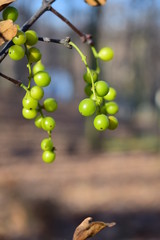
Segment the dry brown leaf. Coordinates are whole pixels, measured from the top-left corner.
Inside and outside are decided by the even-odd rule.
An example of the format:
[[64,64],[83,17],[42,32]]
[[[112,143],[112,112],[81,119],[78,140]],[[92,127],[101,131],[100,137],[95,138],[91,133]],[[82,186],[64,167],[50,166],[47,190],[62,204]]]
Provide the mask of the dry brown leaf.
[[16,0],[0,0],[0,11],[1,11],[8,5],[15,1]]
[[12,39],[17,33],[17,26],[13,24],[13,21],[11,20],[7,20],[3,21],[0,21],[0,46],[4,43]]
[[111,227],[115,225],[117,223],[111,222],[113,223],[106,223],[98,221],[92,222],[92,218],[90,217],[87,218],[83,220],[83,221],[76,229],[73,236],[73,240],[84,240],[95,235],[100,231],[106,227]]
[[105,4],[107,0],[85,0],[86,3],[91,6],[101,6]]

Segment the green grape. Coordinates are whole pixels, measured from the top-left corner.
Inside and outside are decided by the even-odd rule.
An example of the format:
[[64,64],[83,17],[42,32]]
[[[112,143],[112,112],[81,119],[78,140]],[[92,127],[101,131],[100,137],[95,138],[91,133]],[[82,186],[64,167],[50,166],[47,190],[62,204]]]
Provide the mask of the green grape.
[[100,106],[102,104],[103,100],[103,98],[98,96],[94,96],[94,94],[93,94],[89,97],[95,102],[96,106]]
[[118,121],[116,117],[114,116],[108,116],[109,121],[109,125],[108,129],[113,130],[115,130],[118,126]]
[[6,7],[3,12],[2,15],[4,20],[8,20],[9,19],[13,21],[14,22],[17,20],[18,16],[18,10],[14,7],[8,6],[10,7]]
[[103,131],[107,129],[109,125],[109,121],[107,116],[103,114],[99,114],[101,115],[97,115],[94,119],[94,127],[99,131]]
[[31,46],[35,45],[38,41],[38,37],[36,32],[33,30],[28,30],[25,32],[27,40],[26,38],[26,44],[30,46]]
[[31,97],[30,93],[27,92],[22,101],[22,104],[24,108],[32,110],[30,109],[36,109],[38,105],[38,101],[35,99]]
[[41,72],[36,73],[33,78],[34,78],[35,83],[39,86],[41,87],[45,87],[49,85],[51,80],[51,79],[50,75],[46,72],[45,71],[41,71]]
[[26,36],[24,32],[19,30],[18,31],[16,35],[12,40],[15,45],[23,45],[26,41]]
[[25,53],[24,49],[23,48],[23,47],[16,45],[14,45],[10,47],[8,53],[9,53],[9,57],[13,60],[17,61],[22,59],[24,57]]
[[24,108],[23,107],[22,112],[23,117],[27,119],[31,119],[35,118],[37,114],[37,110],[35,109],[30,109],[32,110]]
[[86,84],[85,89],[84,87],[84,92],[85,92],[87,96],[89,96],[93,93],[91,89],[92,89],[92,85],[90,84]]
[[56,156],[55,152],[51,151],[44,151],[42,155],[42,158],[45,163],[51,163],[55,160]]
[[[90,68],[90,73],[88,70],[83,76],[84,79],[87,83],[92,84],[91,76],[92,74],[93,80],[93,82],[96,82],[98,80],[98,76],[95,70],[91,69]],[[91,75],[90,74],[91,72]]]
[[36,85],[37,86],[33,86],[30,91],[30,93],[31,97],[37,100],[38,100],[42,99],[44,95],[44,91],[43,88]]
[[113,115],[117,113],[119,109],[119,108],[116,102],[107,102],[109,103],[105,103],[106,111],[107,113]]
[[55,127],[56,124],[54,119],[51,117],[44,117],[42,121],[42,128],[46,131],[52,131]]
[[36,62],[33,67],[32,71],[34,75],[39,72],[42,71],[46,70],[45,69],[45,67],[42,63],[41,60],[37,62]]
[[105,100],[109,101],[113,101],[116,97],[117,93],[115,89],[111,87],[110,86],[109,91],[104,97]]
[[113,56],[114,58],[114,53],[112,49],[108,47],[105,47],[103,48],[99,51],[98,56],[101,60],[105,61],[109,61],[112,60]]
[[40,115],[39,115],[35,118],[35,122],[34,122],[36,127],[38,128],[42,128],[42,123],[43,117]]
[[109,89],[109,88],[108,84],[104,81],[100,80],[102,81],[97,81],[95,84],[95,86],[96,92],[98,96],[103,97],[108,93]]
[[49,151],[53,149],[53,143],[51,138],[46,138],[42,140],[41,143],[41,149],[45,151]]
[[86,98],[82,100],[79,105],[79,113],[80,111],[81,115],[86,116],[90,116],[94,114],[96,110],[96,106],[95,102],[91,99],[90,98]]
[[45,110],[49,112],[54,112],[57,108],[58,105],[57,104],[56,100],[53,98],[48,98],[44,101],[43,105]]
[[38,62],[41,58],[42,55],[41,54],[38,48],[34,47],[30,47],[32,48],[29,48],[28,53],[28,61],[31,63]]

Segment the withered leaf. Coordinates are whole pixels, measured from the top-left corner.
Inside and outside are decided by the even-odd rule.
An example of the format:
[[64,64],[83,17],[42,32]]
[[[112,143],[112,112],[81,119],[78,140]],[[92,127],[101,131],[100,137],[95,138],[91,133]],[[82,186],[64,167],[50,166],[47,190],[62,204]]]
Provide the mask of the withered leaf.
[[95,235],[100,231],[106,227],[111,227],[115,225],[117,223],[111,222],[113,223],[108,223],[97,221],[93,222],[91,217],[89,217],[83,220],[83,221],[76,229],[73,236],[73,240],[84,240]]
[[85,1],[88,5],[96,7],[94,6],[101,6],[105,4],[107,0],[85,0]]
[[15,1],[16,0],[0,0],[0,11],[1,11],[8,5]]
[[7,20],[3,21],[0,21],[0,46],[4,43],[12,39],[17,33],[17,26],[13,24],[13,21],[11,20]]

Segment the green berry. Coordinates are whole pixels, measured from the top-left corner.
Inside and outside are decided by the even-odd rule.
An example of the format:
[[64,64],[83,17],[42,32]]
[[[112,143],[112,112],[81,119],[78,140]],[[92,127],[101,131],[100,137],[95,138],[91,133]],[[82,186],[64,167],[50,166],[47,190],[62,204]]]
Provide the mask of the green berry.
[[14,7],[8,6],[10,7],[6,7],[3,12],[2,15],[4,20],[8,20],[9,19],[13,21],[14,22],[17,20],[18,16],[18,10]]
[[41,149],[45,151],[49,151],[53,149],[53,143],[51,138],[46,138],[42,140],[41,145]]
[[107,129],[109,125],[109,121],[106,115],[102,114],[98,115],[97,115],[94,120],[94,127],[99,131],[103,131]]
[[44,101],[43,105],[45,110],[49,112],[54,112],[57,108],[58,105],[57,104],[56,100],[53,98],[48,98]]
[[46,70],[45,69],[45,67],[42,63],[41,60],[37,62],[36,62],[33,67],[32,71],[34,75],[39,72],[42,71]]
[[117,93],[115,89],[111,87],[110,87],[108,92],[104,97],[105,100],[109,101],[113,101],[116,97]]
[[113,130],[115,130],[118,126],[118,121],[116,117],[114,116],[108,116],[109,121],[109,125],[108,129]]
[[35,118],[35,122],[34,122],[36,127],[38,128],[42,128],[42,124],[43,118],[41,115],[39,115]]
[[[93,78],[93,82],[96,82],[98,80],[98,76],[95,70],[91,69],[90,68],[90,73],[88,70],[83,76],[83,77],[86,82],[90,84],[92,83],[92,79]],[[91,79],[91,74],[92,76],[92,77]]]
[[45,163],[51,163],[55,160],[56,156],[55,152],[49,151],[44,151],[42,155],[42,158]]
[[46,131],[52,131],[55,127],[56,124],[54,119],[51,117],[44,117],[42,121],[42,128]]
[[38,48],[34,47],[30,47],[32,48],[29,48],[28,53],[28,59],[30,63],[38,62],[41,58],[41,54]]
[[107,113],[113,115],[117,113],[119,109],[119,108],[116,102],[109,102],[105,104],[106,110]]
[[94,114],[96,110],[96,106],[95,102],[91,99],[90,98],[86,98],[82,100],[79,105],[79,113],[80,111],[81,115],[86,116],[90,116]]
[[108,93],[109,89],[109,88],[108,84],[104,81],[100,80],[102,81],[97,81],[95,84],[95,86],[96,92],[98,96],[103,97]]
[[37,110],[35,109],[30,110],[25,108],[22,109],[22,114],[24,118],[28,119],[32,119],[36,117],[37,113]]
[[36,109],[38,105],[38,101],[35,99],[31,97],[30,93],[27,92],[22,101],[22,104],[24,108],[32,110],[30,109]]
[[37,86],[33,86],[30,91],[30,93],[31,97],[37,100],[38,100],[42,99],[44,95],[44,91],[43,88],[36,85]]
[[12,40],[15,45],[23,45],[26,41],[26,36],[24,32],[19,30],[18,31],[16,35]]
[[26,38],[26,44],[30,46],[31,46],[35,45],[38,41],[38,37],[36,32],[33,30],[28,30],[25,32],[27,40]]
[[112,49],[108,47],[105,47],[103,48],[99,51],[98,56],[101,60],[105,61],[109,61],[112,60],[113,56],[114,58],[114,53]]
[[91,89],[92,87],[92,85],[90,84],[86,84],[85,89],[84,87],[84,92],[85,92],[87,96],[89,96],[93,93]]
[[17,61],[22,59],[24,57],[25,53],[24,49],[23,48],[23,47],[16,45],[14,45],[10,47],[8,53],[9,53],[9,57],[13,60]]
[[35,83],[39,86],[41,87],[45,87],[49,85],[51,80],[51,79],[50,75],[46,72],[45,71],[41,71],[41,72],[36,73],[33,78],[34,78]]

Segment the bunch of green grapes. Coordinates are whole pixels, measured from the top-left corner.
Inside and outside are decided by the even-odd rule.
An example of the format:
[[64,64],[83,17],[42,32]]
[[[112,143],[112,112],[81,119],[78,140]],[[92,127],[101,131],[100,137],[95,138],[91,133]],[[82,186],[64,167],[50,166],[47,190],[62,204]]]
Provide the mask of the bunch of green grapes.
[[117,94],[115,89],[109,85],[106,81],[99,79],[100,67],[99,69],[98,63],[98,59],[100,59],[104,61],[109,61],[113,59],[114,53],[112,49],[108,47],[103,48],[97,53],[94,47],[92,47],[92,50],[97,62],[97,66],[96,70],[90,69],[86,63],[85,62],[86,68],[87,70],[83,76],[84,80],[86,84],[84,90],[87,96],[87,97],[80,102],[79,107],[79,111],[82,115],[86,117],[91,116],[93,115],[94,117],[93,123],[95,128],[99,131],[104,131],[107,129],[113,130],[117,128],[118,124],[118,120],[117,119],[114,115],[118,112],[119,108],[117,103],[114,101],[116,97]]
[[[48,137],[43,139],[41,143],[41,148],[43,151],[42,158],[44,162],[49,163],[53,162],[56,156],[55,149],[51,136],[52,131],[55,127],[56,123],[53,117],[44,115],[44,110],[49,113],[54,112],[57,108],[57,101],[53,98],[49,98],[42,100],[44,96],[44,88],[50,84],[51,80],[49,73],[45,70],[45,66],[42,64],[41,59],[42,56],[40,50],[35,46],[38,41],[38,37],[36,32],[32,30],[27,30],[29,31],[24,32],[18,29],[17,34],[12,40],[13,44],[9,49],[8,54],[11,59],[17,61],[23,59],[25,56],[27,59],[27,67],[29,71],[28,84],[26,87],[22,82],[21,86],[25,91],[25,95],[22,100],[22,114],[25,119],[34,119],[35,125],[38,128],[40,128],[47,132]],[[3,12],[3,19],[10,19],[14,21],[18,18],[18,12],[16,8],[12,7],[7,7]]]

